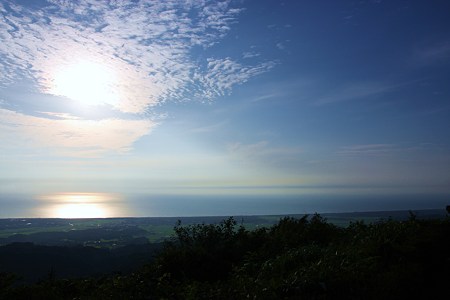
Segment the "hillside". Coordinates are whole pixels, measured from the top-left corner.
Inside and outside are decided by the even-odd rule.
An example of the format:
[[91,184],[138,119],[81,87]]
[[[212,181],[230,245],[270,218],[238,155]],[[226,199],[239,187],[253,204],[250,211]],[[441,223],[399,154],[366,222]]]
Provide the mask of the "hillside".
[[412,213],[408,220],[386,220],[367,224],[362,221],[352,222],[348,227],[340,227],[328,222],[320,215],[298,218],[285,217],[269,228],[264,227],[252,230],[237,225],[234,219],[230,218],[218,224],[175,225],[175,237],[167,241],[153,262],[129,274],[113,274],[99,278],[67,279],[58,280],[50,278],[31,285],[20,286],[14,284],[14,276],[2,273],[1,299],[254,299],[410,299],[415,298],[444,299],[450,277],[450,219],[419,219]]

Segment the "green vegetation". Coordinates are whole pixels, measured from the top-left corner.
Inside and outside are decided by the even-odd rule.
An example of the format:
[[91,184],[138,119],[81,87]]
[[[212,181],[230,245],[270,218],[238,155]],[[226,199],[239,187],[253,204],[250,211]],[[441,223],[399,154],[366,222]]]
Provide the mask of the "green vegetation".
[[140,225],[139,227],[147,232],[146,237],[150,242],[161,242],[173,235],[174,231],[173,230],[173,226],[169,225],[161,225],[147,224],[145,225]]
[[[57,246],[79,245],[96,247],[97,248],[119,248],[127,245],[131,237],[140,239],[144,238],[153,243],[160,243],[174,235],[174,225],[178,219],[169,217],[167,218],[118,218],[96,219],[0,219],[0,246],[16,242],[26,242],[40,245]],[[248,229],[252,229],[264,226],[272,226],[279,218],[279,216],[248,216],[240,218],[241,224]],[[214,223],[218,223],[223,220],[223,217],[187,217],[182,218],[183,224]],[[127,234],[123,234],[125,228],[129,228]],[[130,229],[135,229],[131,235]],[[105,238],[106,234],[109,238]]]
[[180,222],[174,228],[175,236],[169,240],[153,262],[137,271],[126,275],[113,275],[97,278],[55,280],[50,274],[48,279],[32,285],[22,286],[14,285],[14,278],[9,274],[0,274],[0,299],[7,299],[384,299],[411,299],[415,298],[440,299],[447,294],[447,285],[450,279],[450,219],[420,220],[412,213],[408,220],[400,221],[388,220],[367,224],[362,221],[352,222],[348,227],[339,227],[328,222],[318,214],[311,217],[306,216],[296,219],[288,217],[282,219],[272,227],[249,230],[242,226],[238,226],[232,217],[217,224],[192,224],[184,227]]

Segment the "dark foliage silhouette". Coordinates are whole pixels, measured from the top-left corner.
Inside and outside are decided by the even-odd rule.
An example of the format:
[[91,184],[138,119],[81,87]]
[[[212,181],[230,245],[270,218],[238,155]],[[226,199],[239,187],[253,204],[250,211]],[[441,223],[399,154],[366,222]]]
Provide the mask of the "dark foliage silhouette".
[[45,280],[33,285],[23,286],[14,286],[14,277],[8,274],[0,274],[1,299],[7,299],[418,299],[446,299],[450,265],[450,219],[420,220],[413,214],[406,221],[395,221],[390,219],[368,224],[361,221],[354,222],[345,228],[334,226],[317,214],[300,218],[283,218],[274,226],[250,231],[241,226],[237,226],[234,219],[230,218],[216,225],[206,224],[183,226],[179,223],[174,227],[176,235],[167,242],[154,262],[133,273],[125,275],[111,275],[106,277],[63,280]]

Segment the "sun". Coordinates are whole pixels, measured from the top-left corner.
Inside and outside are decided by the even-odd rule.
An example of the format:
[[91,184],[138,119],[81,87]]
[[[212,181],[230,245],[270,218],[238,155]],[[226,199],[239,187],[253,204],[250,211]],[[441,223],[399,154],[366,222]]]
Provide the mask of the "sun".
[[118,85],[113,71],[105,66],[94,62],[86,61],[81,61],[67,65],[55,72],[51,93],[56,95],[63,96],[78,102],[83,105],[93,105],[112,104],[117,103],[118,97],[115,86]]

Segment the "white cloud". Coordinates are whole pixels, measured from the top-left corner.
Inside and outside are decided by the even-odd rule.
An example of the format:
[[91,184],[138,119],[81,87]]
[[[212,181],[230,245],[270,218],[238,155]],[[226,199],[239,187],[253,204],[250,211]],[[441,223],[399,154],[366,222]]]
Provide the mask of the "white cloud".
[[257,66],[244,66],[237,62],[229,58],[221,59],[215,59],[209,58],[207,66],[207,73],[203,76],[196,76],[201,83],[201,92],[197,95],[210,99],[228,94],[231,90],[233,86],[247,82],[250,78],[268,71],[275,66],[276,62],[269,62],[263,63]]
[[[230,59],[209,59],[206,73],[201,72],[197,61],[191,57],[191,49],[197,45],[208,47],[216,43],[228,33],[241,9],[231,7],[230,1],[184,1],[180,0],[164,1],[109,2],[84,0],[75,2],[65,1],[51,1],[51,5],[29,8],[10,2],[0,5],[0,57],[1,85],[6,85],[22,77],[28,77],[35,80],[42,92],[51,93],[54,73],[76,60],[90,60],[104,65],[119,76],[115,89],[120,98],[119,103],[111,103],[122,112],[141,113],[149,106],[171,99],[184,99],[189,92],[194,79],[193,73],[201,83],[208,82],[201,88],[206,89],[201,93],[210,97],[222,94],[231,87],[267,70],[267,63],[253,67],[249,67],[236,63],[232,63],[232,69],[228,69],[231,63]],[[216,74],[220,71],[224,71],[217,84],[209,84],[211,73]]]
[[50,119],[31,116],[4,109],[0,109],[0,137],[5,146],[23,146],[30,142],[38,145],[43,148],[51,148],[60,153],[65,155],[76,156],[94,156],[103,154],[109,152],[124,152],[128,151],[133,143],[140,138],[148,133],[156,124],[148,120],[130,120],[110,119],[96,120]]
[[[242,9],[234,7],[230,0],[222,1],[204,0],[200,1],[186,0],[146,1],[105,1],[83,0],[78,1],[52,0],[33,3],[30,7],[3,0],[0,5],[0,88],[6,89],[12,84],[19,82],[34,82],[33,90],[43,94],[59,95],[55,88],[57,73],[81,62],[99,64],[114,75],[115,83],[108,85],[111,97],[97,103],[105,103],[115,109],[115,116],[106,117],[102,120],[87,120],[77,117],[78,113],[68,106],[64,113],[52,111],[48,107],[42,108],[31,99],[11,104],[15,111],[0,108],[2,136],[8,136],[12,142],[17,135],[21,141],[29,140],[42,146],[55,147],[61,154],[66,148],[70,154],[80,150],[100,153],[109,151],[122,152],[132,147],[132,143],[149,132],[154,125],[152,121],[139,119],[148,112],[149,107],[171,100],[198,98],[210,100],[216,97],[230,93],[233,87],[247,81],[251,78],[269,70],[275,63],[265,62],[250,66],[225,58],[195,57],[193,49],[205,49],[219,42],[231,29]],[[122,120],[117,118],[123,113],[135,116],[135,120]],[[62,97],[54,98],[63,102]]]
[[49,112],[39,112],[39,113],[52,117],[59,119],[74,120],[78,120],[81,118],[67,113]]
[[285,50],[286,48],[286,46],[281,42],[280,42],[276,44],[276,47],[280,50]]
[[248,51],[250,52],[244,52],[242,56],[244,56],[242,57],[246,59],[248,58],[252,58],[260,56],[260,53],[254,52]]

